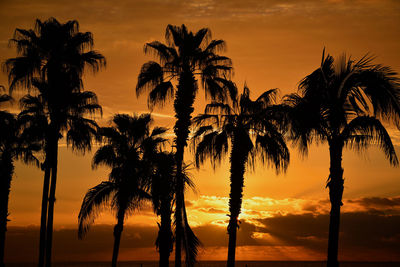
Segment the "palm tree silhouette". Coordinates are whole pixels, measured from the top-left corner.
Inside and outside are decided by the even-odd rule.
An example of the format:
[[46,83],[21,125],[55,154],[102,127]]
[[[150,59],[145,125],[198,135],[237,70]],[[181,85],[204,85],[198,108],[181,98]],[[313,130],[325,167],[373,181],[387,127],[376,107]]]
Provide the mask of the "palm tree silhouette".
[[154,210],[157,215],[161,218],[158,224],[159,231],[158,232],[158,236],[156,241],[156,245],[159,251],[160,256],[159,265],[165,267],[169,267],[169,256],[173,249],[173,234],[171,226],[172,207],[175,193],[175,159],[173,153],[159,153],[155,158],[156,169],[152,177],[151,186],[151,193]]
[[[89,190],[84,197],[78,218],[79,222],[78,236],[82,239],[105,203],[110,203],[112,208],[116,213],[117,223],[114,228],[114,244],[112,260],[112,266],[116,267],[121,235],[123,229],[124,219],[131,213],[140,208],[144,200],[152,199],[148,192],[148,187],[151,170],[148,169],[149,165],[149,160],[145,158],[146,148],[150,147],[153,148],[162,144],[166,140],[161,136],[167,129],[155,127],[151,133],[149,128],[151,121],[151,116],[147,114],[132,117],[124,114],[118,114],[113,117],[113,126],[101,128],[100,132],[104,140],[104,145],[97,150],[94,156],[92,165],[94,168],[100,165],[104,165],[111,168],[108,181],[103,182]],[[149,146],[149,142],[154,144]]]
[[62,121],[62,112],[54,101],[65,104],[61,100],[67,101],[62,97],[70,91],[81,90],[82,86],[81,78],[86,67],[90,67],[94,72],[106,64],[103,56],[97,52],[92,50],[93,46],[93,35],[89,32],[79,32],[79,23],[74,20],[63,23],[58,22],[54,17],[43,22],[37,18],[34,30],[16,29],[14,38],[9,41],[17,47],[18,57],[8,59],[5,64],[9,76],[10,92],[20,86],[30,89],[37,80],[47,83],[49,94],[47,100],[41,103],[46,103],[50,119],[48,131],[46,135],[46,159],[43,165],[44,171],[44,181],[42,203],[39,255],[39,267],[44,266],[46,254],[46,266],[51,266],[52,233],[57,167],[57,149],[60,132],[63,128]]
[[209,158],[214,167],[228,153],[229,139],[231,148],[230,157],[230,180],[229,221],[228,230],[229,238],[227,266],[231,267],[235,266],[235,259],[236,237],[238,225],[238,218],[240,214],[243,194],[244,178],[246,164],[254,167],[256,156],[264,163],[274,166],[277,172],[285,171],[289,163],[289,152],[280,128],[280,119],[283,113],[283,108],[279,105],[274,105],[277,89],[272,89],[265,92],[253,102],[249,97],[250,93],[249,88],[245,85],[242,93],[231,105],[218,102],[213,102],[207,105],[204,113],[194,118],[194,123],[198,126],[193,138],[193,144],[195,148],[196,165],[199,166]]
[[400,128],[400,99],[399,80],[396,75],[389,67],[371,63],[373,58],[367,55],[356,61],[343,55],[337,62],[329,54],[326,56],[323,50],[321,66],[301,81],[299,85],[299,94],[295,93],[287,96],[285,101],[292,108],[288,114],[291,120],[291,136],[303,152],[307,152],[307,146],[314,139],[328,143],[330,155],[330,172],[327,184],[331,205],[327,265],[331,267],[338,266],[338,251],[340,211],[342,205],[343,185],[342,151],[345,146],[359,151],[371,144],[378,144],[392,165],[397,166],[398,160],[390,137],[380,120],[393,120]]
[[[171,221],[172,209],[175,198],[176,176],[176,165],[175,156],[173,153],[163,152],[159,152],[151,157],[152,163],[154,167],[154,172],[151,181],[151,193],[154,210],[157,215],[160,216],[160,223],[158,223],[159,230],[156,245],[159,250],[160,258],[160,266],[169,266],[169,256],[173,249],[173,233],[171,227]],[[197,254],[197,248],[200,243],[192,232],[188,238],[194,239],[188,242],[191,246],[188,252],[194,255]],[[188,170],[188,165],[184,165],[182,174],[185,184],[194,189],[194,185],[189,176]],[[186,214],[185,216],[185,224],[188,224]],[[194,260],[195,256],[191,256],[190,259]],[[188,264],[194,265],[194,261]]]
[[[5,240],[7,228],[8,215],[8,206],[11,183],[14,170],[14,161],[17,159],[21,159],[26,163],[32,163],[38,165],[38,161],[33,153],[39,150],[40,146],[37,142],[24,132],[22,132],[18,121],[15,117],[15,115],[5,110],[0,110],[0,266],[5,266],[4,261]],[[0,94],[0,108],[4,103],[12,101],[12,99],[8,94]],[[3,91],[4,87],[0,85],[0,90]]]
[[[188,31],[185,25],[179,26],[168,25],[165,34],[167,45],[157,41],[145,44],[145,53],[152,53],[158,57],[160,64],[153,61],[147,62],[142,67],[138,79],[136,90],[138,96],[146,90],[150,91],[148,98],[148,104],[150,108],[157,104],[164,104],[166,100],[174,98],[174,107],[176,120],[174,131],[176,136],[174,140],[176,151],[175,155],[177,170],[175,217],[176,228],[175,232],[175,266],[180,267],[182,245],[184,245],[187,263],[193,261],[189,252],[188,236],[192,233],[189,225],[184,225],[184,182],[181,176],[184,152],[187,142],[191,124],[191,115],[193,111],[193,105],[198,89],[196,76],[200,76],[202,85],[208,95],[215,99],[224,100],[228,94],[237,95],[234,89],[225,86],[227,81],[225,76],[230,74],[231,68],[231,62],[229,58],[216,54],[225,47],[225,42],[221,40],[210,40],[211,32],[208,28],[204,28],[195,33]],[[174,80],[178,81],[176,87],[172,84]]]
[[[88,91],[80,91],[78,85],[72,90],[69,85],[64,88],[59,87],[57,92],[53,91],[47,82],[35,80],[31,83],[37,92],[37,96],[27,95],[20,99],[21,110],[19,118],[25,129],[38,139],[42,139],[45,160],[42,166],[45,171],[46,178],[49,178],[51,172],[51,183],[49,192],[49,184],[44,186],[45,194],[49,194],[49,208],[46,237],[46,265],[51,265],[52,231],[53,215],[55,196],[56,176],[57,174],[58,142],[65,134],[67,145],[72,147],[72,149],[83,153],[87,150],[91,150],[92,139],[97,137],[97,123],[87,116],[101,111],[101,107],[97,103],[96,95],[92,92]],[[65,77],[59,74],[59,78],[63,85],[68,83],[69,76]],[[48,169],[48,165],[53,166]]]

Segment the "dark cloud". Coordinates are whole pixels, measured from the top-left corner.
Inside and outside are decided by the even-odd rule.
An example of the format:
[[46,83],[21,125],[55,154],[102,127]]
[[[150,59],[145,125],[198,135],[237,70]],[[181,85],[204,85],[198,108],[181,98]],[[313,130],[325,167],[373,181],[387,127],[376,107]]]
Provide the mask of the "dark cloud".
[[[389,216],[371,212],[351,212],[342,214],[341,219],[340,248],[341,252],[351,258],[352,254],[350,252],[357,252],[365,258],[364,260],[400,260],[400,215],[395,215]],[[283,244],[297,245],[312,249],[321,252],[326,251],[329,221],[329,214],[317,215],[310,214],[296,215],[290,215],[272,217],[258,220],[266,227],[261,230],[276,238]],[[361,251],[371,251],[375,251],[369,255],[364,255]],[[357,253],[353,255],[357,257]]]
[[[329,214],[315,215],[309,213],[300,215],[290,214],[261,219],[254,223],[247,221],[241,222],[237,238],[237,246],[284,246],[301,247],[318,255],[322,255],[326,252],[329,220]],[[400,215],[389,216],[368,212],[350,212],[342,214],[341,221],[340,244],[340,257],[344,260],[378,260],[391,261],[400,260]],[[55,261],[76,260],[108,260],[111,256],[113,241],[113,225],[99,225],[93,227],[84,240],[77,240],[77,229],[59,229],[54,232],[54,257]],[[7,234],[7,244],[6,257],[7,261],[35,261],[37,256],[37,248],[39,233],[38,227],[9,227]],[[125,226],[121,242],[121,255],[128,253],[133,257],[142,257],[139,251],[144,249],[156,255],[154,243],[157,235],[157,226]],[[196,226],[192,228],[202,242],[205,249],[212,247],[226,247],[228,242],[227,228],[211,224]]]
[[[82,260],[89,261],[107,260],[111,258],[114,238],[113,237],[113,225],[98,225],[92,227],[87,235],[83,240],[79,240],[77,236],[77,229],[59,229],[54,231],[53,236],[53,249],[54,261],[78,261]],[[6,261],[13,262],[32,262],[37,261],[39,234],[39,229],[36,225],[26,227],[9,227],[7,232],[6,247]],[[156,226],[125,226],[121,240],[120,249],[121,254],[125,251],[130,251],[134,253],[135,249],[146,248],[155,252],[155,242],[158,230]]]
[[390,208],[396,207],[400,207],[400,197],[385,198],[379,197],[364,197],[366,198],[362,198],[354,200],[348,200],[349,203],[356,203],[368,208],[378,207],[381,208],[392,207]]
[[308,203],[304,205],[303,208],[304,211],[315,213],[318,211],[319,205],[314,204],[310,204]]

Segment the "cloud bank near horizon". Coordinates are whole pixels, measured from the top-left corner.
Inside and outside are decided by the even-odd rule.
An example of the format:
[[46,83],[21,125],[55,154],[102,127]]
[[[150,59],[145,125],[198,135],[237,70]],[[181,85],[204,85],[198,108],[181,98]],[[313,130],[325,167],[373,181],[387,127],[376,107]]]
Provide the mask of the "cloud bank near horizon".
[[[283,258],[289,260],[324,260],[327,243],[329,216],[328,210],[329,202],[325,200],[304,200],[286,199],[278,200],[258,197],[244,200],[244,215],[239,228],[237,241],[238,251],[238,260],[278,260]],[[340,234],[340,246],[341,260],[394,261],[400,261],[400,235],[400,196],[388,198],[368,197],[349,200],[344,203],[344,211],[342,215],[342,226]],[[54,233],[54,261],[108,261],[111,256],[113,240],[113,225],[102,224],[93,226],[84,240],[78,240],[76,227],[67,226],[56,229]],[[226,230],[227,220],[219,220],[220,216],[227,216],[223,206],[225,199],[209,196],[202,196],[200,202],[188,201],[188,213],[203,217],[212,214],[203,223],[193,226],[193,230],[202,242],[203,246],[200,251],[200,260],[224,260],[226,255],[226,245],[228,241]],[[155,244],[158,228],[155,224],[125,225],[121,245],[121,260],[156,260],[158,256],[155,248]],[[21,251],[25,255],[23,261],[32,262],[36,260],[39,231],[38,226],[10,226],[7,233],[7,247],[6,258],[8,262],[16,262],[21,261]],[[258,210],[269,202],[270,213],[262,213]],[[254,254],[255,251],[264,251],[264,254]]]

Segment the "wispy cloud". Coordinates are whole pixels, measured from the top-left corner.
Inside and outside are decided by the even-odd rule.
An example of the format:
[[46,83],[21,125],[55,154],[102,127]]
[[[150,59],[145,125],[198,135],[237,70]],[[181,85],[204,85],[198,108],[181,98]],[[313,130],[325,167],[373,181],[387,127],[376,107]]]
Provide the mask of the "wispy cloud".
[[138,112],[141,113],[149,113],[153,116],[163,118],[174,118],[174,116],[169,114],[160,113],[154,112],[145,111],[142,110]]

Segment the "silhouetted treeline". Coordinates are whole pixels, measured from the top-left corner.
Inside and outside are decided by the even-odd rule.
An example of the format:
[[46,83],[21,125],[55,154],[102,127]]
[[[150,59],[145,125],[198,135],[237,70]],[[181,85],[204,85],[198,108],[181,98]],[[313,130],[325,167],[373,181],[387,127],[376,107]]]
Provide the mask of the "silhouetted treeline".
[[[88,68],[96,72],[106,64],[104,56],[93,49],[94,40],[91,32],[80,32],[77,20],[61,23],[54,18],[44,21],[36,20],[35,29],[17,29],[10,43],[17,48],[17,57],[8,59],[4,64],[9,80],[9,94],[0,95],[0,105],[12,100],[11,95],[17,87],[28,92],[20,100],[20,114],[13,114],[6,110],[0,110],[0,261],[4,267],[4,249],[8,210],[8,201],[15,160],[20,159],[27,163],[33,163],[42,169],[44,177],[40,227],[39,266],[51,266],[52,240],[59,142],[63,137],[72,149],[84,153],[91,150],[94,141],[101,145],[94,155],[92,167],[104,165],[110,168],[109,179],[88,190],[83,200],[79,216],[79,238],[83,237],[104,206],[110,206],[116,216],[112,265],[116,267],[124,220],[147,201],[152,203],[156,215],[160,216],[158,238],[154,241],[160,253],[160,266],[169,266],[170,255],[175,249],[175,266],[180,267],[183,251],[187,267],[195,264],[200,241],[190,227],[185,206],[185,188],[194,186],[183,158],[189,140],[194,148],[195,165],[198,169],[208,159],[215,168],[229,152],[230,181],[227,267],[235,267],[236,238],[243,196],[244,176],[247,168],[253,168],[257,159],[264,165],[275,168],[276,172],[287,171],[290,157],[287,143],[292,141],[301,152],[306,153],[309,145],[314,141],[327,143],[329,148],[330,165],[327,183],[331,205],[327,266],[338,267],[339,224],[344,184],[342,162],[344,146],[359,151],[376,143],[392,165],[398,166],[398,159],[390,137],[383,123],[392,121],[400,130],[400,78],[390,67],[373,63],[373,58],[367,55],[357,61],[343,55],[337,61],[323,50],[321,66],[300,81],[297,92],[284,96],[280,102],[277,98],[277,89],[267,90],[255,100],[251,100],[249,88],[245,85],[242,94],[238,94],[237,85],[231,80],[232,60],[220,54],[225,49],[225,41],[212,39],[210,29],[204,28],[192,33],[186,26],[167,25],[164,43],[157,41],[144,44],[144,52],[155,56],[158,62],[150,61],[142,65],[136,87],[137,96],[148,90],[148,106],[163,105],[172,99],[176,119],[171,151],[166,151],[166,129],[158,126],[150,128],[152,121],[150,114],[133,115],[115,114],[109,127],[98,127],[95,115],[102,112],[95,93],[84,90],[82,76]],[[200,86],[211,100],[203,113],[193,118],[193,106]]]

